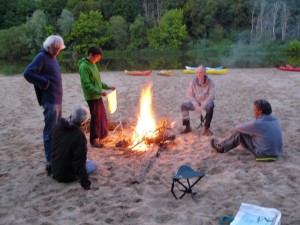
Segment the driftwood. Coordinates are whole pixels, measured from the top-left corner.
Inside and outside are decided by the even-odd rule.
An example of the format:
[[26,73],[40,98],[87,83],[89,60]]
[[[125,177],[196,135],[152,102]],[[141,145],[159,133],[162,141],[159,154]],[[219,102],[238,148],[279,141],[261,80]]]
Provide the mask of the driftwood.
[[134,177],[131,182],[132,184],[141,183],[144,181],[146,175],[150,169],[152,165],[153,165],[157,158],[157,155],[158,149],[156,145],[155,148],[150,151],[147,151],[144,155],[145,162],[142,163],[140,170],[135,173]]
[[[130,150],[132,152],[136,152],[133,149],[143,142],[149,146],[153,145],[152,146],[152,149],[145,152],[141,152],[144,154],[139,154],[138,157],[143,157],[141,160],[141,166],[140,170],[136,173],[132,181],[133,184],[138,183],[140,183],[144,181],[146,175],[159,156],[159,152],[160,152],[166,149],[168,141],[172,141],[176,139],[174,134],[170,134],[166,131],[172,128],[168,126],[169,119],[165,119],[159,124],[157,129],[153,133],[157,134],[156,136],[152,137],[145,137],[140,140],[136,145],[131,147]],[[137,156],[136,153],[135,156]]]

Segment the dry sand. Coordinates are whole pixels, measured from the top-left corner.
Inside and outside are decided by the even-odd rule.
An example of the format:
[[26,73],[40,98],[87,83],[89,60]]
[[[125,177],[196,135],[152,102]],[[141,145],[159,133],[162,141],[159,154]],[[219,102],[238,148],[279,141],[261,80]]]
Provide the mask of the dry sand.
[[[159,155],[150,168],[142,183],[134,185],[130,182],[139,171],[143,163],[139,157],[126,157],[123,151],[114,147],[115,142],[120,132],[111,133],[104,149],[89,148],[88,157],[99,162],[100,167],[96,174],[91,175],[92,191],[84,191],[77,182],[67,184],[59,183],[46,175],[44,165],[44,156],[42,139],[43,121],[42,110],[38,105],[32,85],[26,82],[22,75],[8,76],[0,76],[1,111],[0,126],[0,190],[1,194],[0,213],[0,224],[141,224],[201,224],[205,225],[218,224],[219,217],[224,215],[235,216],[242,202],[279,209],[282,214],[282,224],[300,224],[300,131],[299,127],[300,99],[299,95],[300,73],[285,72],[274,69],[230,69],[227,75],[211,76],[217,87],[217,96],[212,128],[215,138],[221,139],[230,134],[236,124],[252,119],[252,102],[258,98],[267,98],[273,107],[273,114],[279,118],[282,127],[284,142],[284,155],[278,161],[270,163],[257,163],[252,155],[240,147],[226,154],[217,154],[209,145],[210,138],[201,136],[197,128],[199,121],[197,114],[191,113],[193,132],[185,135],[179,134],[181,127],[180,105],[185,99],[187,87],[193,76],[184,74],[178,69],[172,77],[158,76],[155,70],[150,77],[137,77],[125,75],[121,72],[101,72],[102,80],[106,83],[117,87],[118,97],[118,110],[110,119],[116,119],[119,115],[133,127],[137,117],[141,87],[151,81],[153,82],[153,108],[158,121],[168,116],[175,123],[174,130],[176,137],[175,142]],[[193,189],[197,194],[194,201],[188,194],[178,201],[170,193],[172,177],[183,163],[189,165],[196,170],[206,170],[207,174]],[[68,117],[73,106],[79,103],[85,103],[81,89],[78,74],[63,74],[64,89],[63,108],[63,117]],[[126,127],[127,134],[132,129]]]

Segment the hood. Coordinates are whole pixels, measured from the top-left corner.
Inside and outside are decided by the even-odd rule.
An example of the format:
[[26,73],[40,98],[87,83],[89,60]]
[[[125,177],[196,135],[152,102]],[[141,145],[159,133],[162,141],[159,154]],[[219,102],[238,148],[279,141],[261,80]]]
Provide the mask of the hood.
[[71,130],[78,129],[78,126],[74,124],[72,124],[67,120],[64,118],[62,118],[60,122],[63,129],[66,130]]
[[79,60],[78,65],[79,66],[82,64],[91,64],[91,62],[86,58],[88,57],[83,57],[83,58]]

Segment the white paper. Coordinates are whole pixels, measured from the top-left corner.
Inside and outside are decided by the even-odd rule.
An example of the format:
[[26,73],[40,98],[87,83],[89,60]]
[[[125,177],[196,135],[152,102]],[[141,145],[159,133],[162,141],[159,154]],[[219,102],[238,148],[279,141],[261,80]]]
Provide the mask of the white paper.
[[115,90],[108,94],[107,93],[108,105],[108,111],[111,115],[112,114],[116,111],[117,107],[117,99],[116,88]]
[[243,203],[242,203],[238,212],[234,219],[235,220],[229,224],[234,225],[280,225],[281,223],[281,212],[276,209],[272,208],[267,208],[249,204]]

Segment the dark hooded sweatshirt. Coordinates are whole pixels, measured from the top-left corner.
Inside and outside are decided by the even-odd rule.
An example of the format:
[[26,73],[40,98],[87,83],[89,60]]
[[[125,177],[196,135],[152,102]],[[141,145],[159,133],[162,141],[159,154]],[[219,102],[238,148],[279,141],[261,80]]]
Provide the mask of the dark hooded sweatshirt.
[[86,138],[84,134],[81,130],[79,126],[71,124],[66,120],[63,117],[60,122],[51,130],[51,163],[53,178],[60,182],[69,182],[79,178],[82,187],[84,188],[89,187],[91,183],[90,183],[86,169],[87,149],[87,142]]

